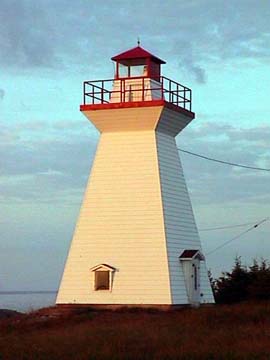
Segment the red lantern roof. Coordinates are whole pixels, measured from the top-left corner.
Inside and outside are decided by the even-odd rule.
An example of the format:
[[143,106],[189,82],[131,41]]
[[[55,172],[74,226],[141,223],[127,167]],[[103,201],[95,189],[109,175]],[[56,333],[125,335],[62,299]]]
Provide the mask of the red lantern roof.
[[119,54],[111,58],[111,59],[115,61],[119,61],[123,60],[140,58],[143,59],[143,58],[150,59],[155,62],[159,64],[165,64],[166,62],[153,55],[141,47],[139,46],[137,46],[129,50]]

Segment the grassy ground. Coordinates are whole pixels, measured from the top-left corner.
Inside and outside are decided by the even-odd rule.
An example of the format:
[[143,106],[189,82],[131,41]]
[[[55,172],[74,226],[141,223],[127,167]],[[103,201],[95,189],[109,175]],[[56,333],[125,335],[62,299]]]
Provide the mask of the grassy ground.
[[17,317],[0,321],[0,360],[37,360],[41,359],[52,360],[125,359],[184,359],[188,360],[199,359],[270,359],[270,303],[248,303],[243,304],[194,309],[186,309],[168,312],[160,312],[152,310],[120,310],[116,312],[102,311],[94,312],[90,311],[75,315],[67,314],[63,316],[54,318],[45,313],[33,313],[23,317]]

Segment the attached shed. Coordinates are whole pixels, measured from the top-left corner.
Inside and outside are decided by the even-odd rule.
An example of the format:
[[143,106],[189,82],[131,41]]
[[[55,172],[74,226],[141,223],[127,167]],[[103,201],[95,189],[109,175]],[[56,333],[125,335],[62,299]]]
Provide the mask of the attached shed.
[[179,257],[179,259],[183,268],[183,272],[184,274],[186,287],[189,300],[192,305],[199,305],[200,301],[201,294],[200,287],[200,261],[204,261],[205,259],[203,255],[200,250],[196,249],[185,249]]

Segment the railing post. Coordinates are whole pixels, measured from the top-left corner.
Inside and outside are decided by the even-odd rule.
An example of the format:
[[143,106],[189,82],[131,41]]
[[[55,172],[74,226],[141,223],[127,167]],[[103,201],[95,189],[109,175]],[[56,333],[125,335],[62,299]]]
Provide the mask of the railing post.
[[172,103],[172,99],[171,86],[171,80],[169,80],[169,102]]
[[184,109],[186,109],[186,87],[184,87]]
[[102,84],[101,95],[101,102],[103,105],[104,101],[104,80],[102,80]]
[[94,104],[94,85],[92,84],[91,83],[92,87],[92,104]]
[[145,79],[143,76],[142,81],[142,101],[144,101],[144,94],[145,83],[144,79]]
[[121,102],[123,102],[122,89],[122,79],[121,79],[117,81],[120,81],[119,90],[120,103]]
[[190,100],[189,111],[192,111],[192,92],[190,89]]
[[86,90],[86,84],[84,81],[83,86],[83,96],[84,106],[86,103],[86,94],[85,96]]

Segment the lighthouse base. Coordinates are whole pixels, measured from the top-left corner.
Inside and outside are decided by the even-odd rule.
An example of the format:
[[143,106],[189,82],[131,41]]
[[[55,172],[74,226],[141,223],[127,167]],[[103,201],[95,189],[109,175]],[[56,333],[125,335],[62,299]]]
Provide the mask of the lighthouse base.
[[189,304],[174,305],[166,304],[58,304],[56,306],[58,310],[65,312],[78,313],[76,312],[93,311],[135,311],[173,311],[183,309],[196,307],[214,305],[212,304],[204,304],[202,305],[198,304],[197,306]]

